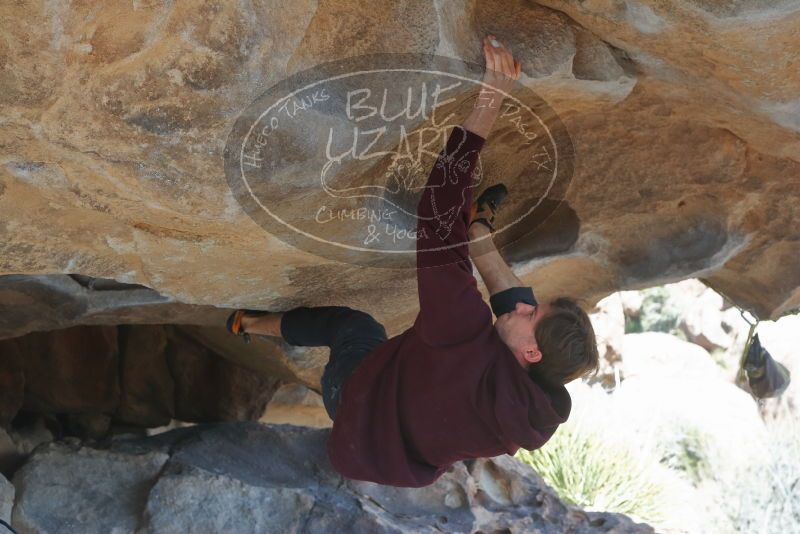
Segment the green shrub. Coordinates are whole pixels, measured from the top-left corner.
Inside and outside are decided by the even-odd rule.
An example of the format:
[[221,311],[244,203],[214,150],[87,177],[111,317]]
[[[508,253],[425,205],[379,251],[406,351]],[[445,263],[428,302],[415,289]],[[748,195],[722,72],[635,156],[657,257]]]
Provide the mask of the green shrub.
[[657,286],[639,291],[642,298],[642,304],[638,316],[634,318],[626,315],[625,322],[625,333],[658,332],[670,333],[685,340],[685,336],[678,326],[682,317],[686,312],[687,302],[683,302],[678,296],[674,295],[667,286]]
[[660,462],[668,468],[678,471],[690,482],[696,486],[704,479],[710,475],[708,441],[704,434],[698,429],[694,427],[683,427],[676,425],[669,439],[662,440],[661,444],[662,450]]
[[631,516],[635,520],[655,524],[662,522],[668,514],[663,496],[666,489],[660,475],[659,456],[655,449],[646,447],[634,449],[600,434],[568,422],[560,427],[554,435],[542,448],[532,451],[520,449],[515,457],[531,466],[558,494],[564,501],[588,510],[617,512]]
[[644,331],[642,327],[641,320],[640,316],[632,317],[626,314],[625,319],[624,334],[641,333]]
[[643,331],[652,331],[670,333],[674,333],[678,332],[678,325],[683,311],[679,303],[672,297],[668,288],[661,286],[642,290],[643,299],[640,314],[641,327]]

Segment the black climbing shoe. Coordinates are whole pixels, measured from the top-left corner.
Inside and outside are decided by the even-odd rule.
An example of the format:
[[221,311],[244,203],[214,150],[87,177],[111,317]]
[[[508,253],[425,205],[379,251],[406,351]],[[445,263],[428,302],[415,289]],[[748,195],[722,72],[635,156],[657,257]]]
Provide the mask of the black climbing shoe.
[[241,309],[237,309],[228,316],[226,323],[226,328],[229,332],[242,337],[246,343],[250,343],[251,339],[249,334],[245,332],[242,326],[241,321],[243,317],[256,317],[266,315],[270,313],[269,311]]
[[[495,230],[493,225],[496,213],[508,194],[508,190],[504,184],[499,183],[484,190],[471,207],[471,213],[470,226],[475,223],[479,223],[485,225],[493,234]],[[475,217],[480,213],[485,212],[483,211],[488,208],[490,216]]]

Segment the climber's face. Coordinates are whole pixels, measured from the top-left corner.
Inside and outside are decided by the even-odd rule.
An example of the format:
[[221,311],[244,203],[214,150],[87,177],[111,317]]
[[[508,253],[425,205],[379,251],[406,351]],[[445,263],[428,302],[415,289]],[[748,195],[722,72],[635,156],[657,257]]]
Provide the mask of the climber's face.
[[541,304],[534,306],[518,301],[514,310],[498,317],[495,326],[501,338],[510,349],[521,366],[525,368],[541,360],[542,356],[535,337],[535,328],[538,323],[550,310],[550,304]]

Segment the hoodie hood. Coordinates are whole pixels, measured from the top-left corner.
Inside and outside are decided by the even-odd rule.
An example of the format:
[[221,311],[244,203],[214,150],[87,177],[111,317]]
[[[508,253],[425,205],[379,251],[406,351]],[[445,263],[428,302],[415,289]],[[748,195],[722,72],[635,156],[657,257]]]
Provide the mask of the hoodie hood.
[[492,369],[496,383],[512,385],[495,392],[494,416],[503,441],[510,454],[514,454],[519,447],[532,450],[540,447],[549,440],[559,425],[567,421],[571,410],[571,398],[565,386],[561,385],[555,386],[540,384],[532,379],[509,351],[507,357],[498,357]]

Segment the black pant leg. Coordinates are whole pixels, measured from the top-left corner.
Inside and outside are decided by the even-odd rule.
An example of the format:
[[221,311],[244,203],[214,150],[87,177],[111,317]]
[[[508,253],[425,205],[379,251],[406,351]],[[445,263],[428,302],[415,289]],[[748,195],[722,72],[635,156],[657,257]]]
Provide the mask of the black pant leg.
[[330,346],[337,330],[342,326],[350,312],[355,311],[350,308],[341,306],[322,306],[318,307],[297,307],[284,313],[281,322],[281,335],[287,343],[297,346]]
[[333,350],[355,349],[367,345],[372,345],[376,340],[381,341],[386,339],[385,328],[367,313],[344,306],[322,306],[320,307],[298,307],[284,313],[281,322],[281,335],[287,343],[297,346],[328,346]]
[[288,344],[299,346],[330,346],[330,358],[322,377],[323,402],[329,415],[334,420],[342,388],[346,380],[366,355],[381,343],[387,339],[385,328],[370,315],[364,312],[347,307],[337,306],[325,306],[321,307],[300,307],[285,312],[281,322],[281,335]]

